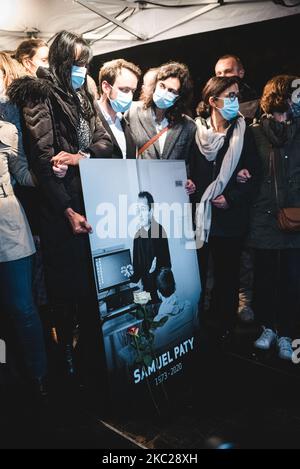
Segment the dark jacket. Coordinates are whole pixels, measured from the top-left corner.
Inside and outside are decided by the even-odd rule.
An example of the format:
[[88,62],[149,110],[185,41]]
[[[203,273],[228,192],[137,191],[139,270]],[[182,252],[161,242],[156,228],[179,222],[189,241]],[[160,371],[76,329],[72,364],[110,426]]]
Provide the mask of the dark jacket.
[[[66,208],[71,207],[75,210],[82,209],[81,190],[78,166],[70,166],[65,177],[61,179],[54,176],[50,159],[62,150],[71,153],[77,153],[79,148],[76,130],[78,118],[78,110],[73,98],[52,83],[50,79],[39,79],[26,77],[14,81],[8,92],[11,101],[20,107],[23,120],[25,152],[28,156],[30,165],[40,184],[44,195],[47,199],[47,203],[51,205],[53,209],[63,213]],[[92,142],[86,150],[94,157],[109,157],[112,153],[112,143],[99,120],[95,117],[91,119],[90,125],[92,132]]]
[[[76,104],[70,96],[52,82],[51,77],[42,79],[27,77],[13,81],[8,91],[9,99],[19,107],[22,121],[24,146],[30,165],[39,183],[39,196],[41,215],[41,239],[43,250],[47,287],[50,298],[54,301],[73,301],[88,294],[90,283],[90,271],[88,239],[87,235],[76,236],[72,232],[70,224],[64,214],[65,209],[70,207],[83,215],[84,209],[82,191],[78,166],[69,166],[65,178],[58,178],[53,174],[51,158],[62,150],[71,153],[77,153],[79,146],[76,129],[79,116]],[[98,118],[94,117],[89,121],[93,140],[86,151],[90,152],[91,157],[110,157],[112,152],[112,145],[110,139]]]
[[255,138],[259,156],[261,158],[263,175],[258,194],[253,203],[251,221],[251,229],[249,237],[249,246],[261,249],[277,249],[300,248],[300,233],[287,233],[280,230],[277,223],[277,217],[278,207],[300,207],[300,119],[298,118],[286,128],[288,132],[286,142],[279,146],[273,145],[274,150],[275,168],[278,185],[278,204],[275,196],[274,173],[270,166],[270,150],[273,143],[265,132],[261,122],[255,125],[250,128]]
[[[126,117],[122,117],[121,124],[124,132],[126,143],[126,159],[136,159],[136,145],[132,136],[129,124],[125,118]],[[114,158],[118,158],[122,159],[123,155],[121,150],[115,137],[101,110],[98,105],[98,111],[101,122],[103,126],[109,135],[112,141],[113,147],[113,151],[111,157]]]
[[239,98],[240,103],[252,101],[258,99],[258,95],[256,91],[247,84],[243,79],[239,79],[239,86],[240,100]]
[[246,121],[247,125],[251,125],[254,119],[259,119],[260,115],[260,107],[259,109],[260,99],[255,89],[251,88],[243,79],[239,79],[239,91],[240,97],[239,101],[240,105],[240,112],[244,117]]
[[[258,157],[255,142],[251,130],[246,127],[244,138],[244,144],[239,162],[223,193],[223,194],[229,205],[229,209],[219,209],[212,206],[212,222],[210,236],[219,236],[232,237],[245,235],[249,227],[250,207],[258,188],[260,175],[260,161]],[[225,155],[235,126],[235,120],[229,128],[222,148],[219,151],[215,163],[208,161],[200,152],[196,144],[197,151],[194,164],[191,168],[191,178],[196,184],[197,192],[194,198],[194,202],[199,202],[206,189],[219,173]],[[242,169],[248,169],[252,177],[247,183],[238,183],[236,179],[238,172]]]
[[[163,227],[153,219],[149,230],[147,231],[143,228],[139,229],[134,238],[133,253],[133,264],[134,274],[131,280],[135,282],[142,280],[144,290],[151,293],[152,300],[156,300],[156,289],[157,291],[156,279],[160,269],[164,267],[171,268],[171,262],[167,235]],[[149,273],[153,261],[156,256],[156,268],[153,273]]]

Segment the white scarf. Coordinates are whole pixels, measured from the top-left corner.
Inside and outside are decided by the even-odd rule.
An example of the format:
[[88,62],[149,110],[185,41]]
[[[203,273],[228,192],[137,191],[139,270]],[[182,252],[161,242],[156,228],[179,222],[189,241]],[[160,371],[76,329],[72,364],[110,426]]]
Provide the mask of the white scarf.
[[[244,140],[244,136],[246,125],[244,118],[241,117],[237,119],[229,144],[226,154],[224,156],[220,171],[216,178],[207,188],[202,196],[201,200],[197,207],[195,219],[196,227],[196,238],[197,248],[203,247],[204,242],[208,242],[211,224],[212,210],[211,201],[223,193],[238,164],[242,151]],[[213,131],[212,127],[208,127],[199,119],[197,119],[196,143],[202,155],[210,162],[215,161],[219,150],[223,146],[226,134],[218,133]]]

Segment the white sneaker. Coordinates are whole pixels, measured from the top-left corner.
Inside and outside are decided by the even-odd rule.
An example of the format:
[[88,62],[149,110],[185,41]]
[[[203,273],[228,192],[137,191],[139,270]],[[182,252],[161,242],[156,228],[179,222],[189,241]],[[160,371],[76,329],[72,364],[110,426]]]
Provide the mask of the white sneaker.
[[263,331],[260,337],[254,342],[254,346],[259,349],[264,350],[269,350],[273,343],[276,341],[277,337],[276,333],[272,330],[268,328],[263,327]]
[[278,352],[279,350],[278,356],[282,359],[292,361],[293,350],[292,345],[292,339],[288,337],[282,337],[278,338],[277,342]]

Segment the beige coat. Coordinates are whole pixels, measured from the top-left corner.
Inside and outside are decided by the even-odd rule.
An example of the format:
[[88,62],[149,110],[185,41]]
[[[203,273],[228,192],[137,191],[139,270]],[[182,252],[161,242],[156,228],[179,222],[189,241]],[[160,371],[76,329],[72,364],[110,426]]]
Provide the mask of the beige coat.
[[34,244],[29,226],[23,208],[14,194],[12,186],[12,176],[20,185],[34,186],[34,182],[31,174],[28,169],[26,157],[19,144],[19,139],[16,127],[8,122],[0,121],[0,262],[4,262],[16,260],[32,255],[35,251]]

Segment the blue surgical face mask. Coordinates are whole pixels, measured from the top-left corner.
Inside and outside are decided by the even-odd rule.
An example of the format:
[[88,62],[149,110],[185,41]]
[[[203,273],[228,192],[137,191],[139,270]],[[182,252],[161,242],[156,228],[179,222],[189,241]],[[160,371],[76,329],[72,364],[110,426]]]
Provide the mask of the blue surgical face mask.
[[117,93],[117,98],[113,99],[109,99],[112,108],[116,113],[120,112],[123,113],[127,111],[130,107],[133,99],[133,95],[132,91],[131,91],[127,93],[123,92],[119,89]]
[[72,67],[71,74],[72,85],[75,90],[78,89],[84,84],[86,76],[87,71],[86,67],[82,67],[73,65]]
[[221,98],[219,99],[223,99],[224,104],[223,108],[221,108],[217,107],[218,111],[219,111],[225,120],[229,121],[233,119],[238,116],[239,110],[239,102],[237,97],[235,97],[232,101],[231,98]]
[[179,96],[167,90],[160,88],[161,87],[156,87],[155,91],[153,94],[153,100],[156,106],[160,109],[166,109],[172,107],[175,103]]

